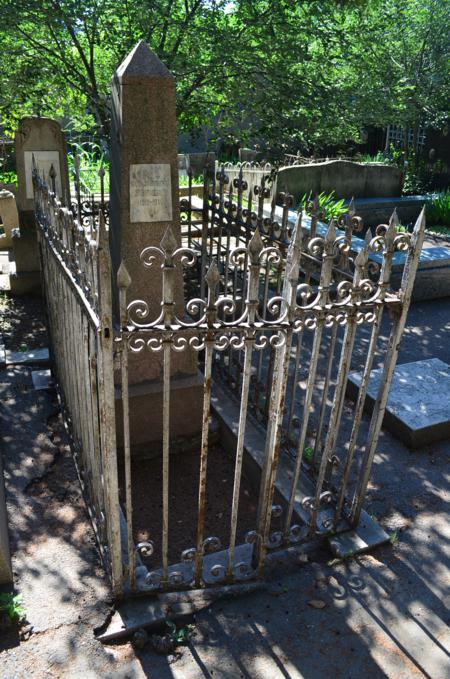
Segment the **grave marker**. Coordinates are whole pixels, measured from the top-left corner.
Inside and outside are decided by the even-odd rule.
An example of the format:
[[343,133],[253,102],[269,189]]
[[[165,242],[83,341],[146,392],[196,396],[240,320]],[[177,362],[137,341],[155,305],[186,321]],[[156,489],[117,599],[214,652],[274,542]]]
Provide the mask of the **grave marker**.
[[70,205],[70,189],[67,162],[67,147],[64,135],[58,122],[49,118],[26,117],[21,120],[15,136],[18,183],[18,192],[17,199],[19,212],[34,211],[32,178],[33,154],[38,170],[44,173],[47,183],[51,165],[55,168],[56,175],[55,179],[57,193],[60,201],[65,205]]
[[33,158],[39,172],[43,174],[50,187],[49,175],[51,166],[55,171],[55,186],[58,197],[62,204],[68,206],[70,202],[70,188],[67,161],[67,147],[64,135],[58,122],[49,118],[27,117],[21,120],[15,136],[16,156],[16,163],[18,179],[17,204],[19,215],[20,236],[13,239],[13,245],[16,273],[10,277],[11,293],[18,294],[40,291],[40,266],[36,232],[32,180]]
[[[180,225],[175,87],[174,79],[166,67],[144,42],[140,41],[116,71],[112,85],[112,122],[110,168],[110,242],[113,272],[113,287],[116,317],[118,319],[118,293],[116,281],[117,272],[123,260],[132,282],[127,290],[127,302],[138,299],[145,300],[149,307],[149,320],[159,317],[162,294],[162,271],[157,264],[148,269],[143,266],[140,257],[142,250],[150,246],[159,246],[168,226],[172,228],[177,243],[181,245],[181,229]],[[162,401],[162,360],[160,354],[149,351],[130,356],[129,369],[132,445],[136,451],[138,446],[162,439],[161,405]],[[172,413],[171,432],[174,438],[194,435],[201,429],[202,390],[201,381],[198,377],[197,356],[192,350],[173,354],[171,363]],[[184,312],[183,276],[179,266],[174,273],[174,301],[177,315],[182,316]]]

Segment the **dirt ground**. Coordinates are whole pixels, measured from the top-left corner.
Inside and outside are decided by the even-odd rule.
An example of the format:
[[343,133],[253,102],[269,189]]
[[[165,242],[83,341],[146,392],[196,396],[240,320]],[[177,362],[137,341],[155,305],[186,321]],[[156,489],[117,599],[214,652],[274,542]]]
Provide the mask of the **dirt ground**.
[[[171,456],[169,471],[170,486],[169,525],[169,562],[174,564],[179,563],[182,551],[195,546],[198,508],[198,490],[200,455],[198,450]],[[132,461],[133,517],[133,530],[135,543],[151,539],[154,543],[155,548],[151,557],[145,562],[148,567],[159,568],[161,561],[162,496],[162,461],[161,457],[150,460]],[[235,458],[221,446],[217,444],[210,448],[208,455],[205,524],[205,537],[218,536],[223,546],[227,545],[229,540],[235,464]],[[237,544],[244,542],[245,533],[254,529],[256,522],[258,490],[247,476],[244,469],[241,480],[237,534]],[[271,524],[273,530],[281,529],[281,520],[274,517]],[[124,483],[122,471],[120,496],[124,507]]]
[[16,351],[48,347],[48,342],[43,301],[40,297],[34,296],[12,297],[8,292],[0,292],[0,333],[3,337],[5,348]]

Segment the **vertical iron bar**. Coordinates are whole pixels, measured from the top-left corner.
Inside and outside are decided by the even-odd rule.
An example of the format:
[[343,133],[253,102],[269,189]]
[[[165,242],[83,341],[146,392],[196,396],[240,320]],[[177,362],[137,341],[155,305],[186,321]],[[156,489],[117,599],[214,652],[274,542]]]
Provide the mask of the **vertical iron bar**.
[[133,524],[131,459],[130,436],[129,399],[128,350],[128,337],[127,324],[128,320],[127,307],[127,291],[131,283],[131,279],[123,261],[121,262],[117,275],[117,283],[119,291],[119,305],[121,341],[120,354],[121,380],[123,431],[124,464],[125,478],[125,496],[127,531],[128,565],[128,573],[130,588],[133,592],[136,586],[135,573],[135,555],[133,533]]
[[322,393],[322,400],[321,404],[314,448],[313,455],[313,463],[316,464],[317,460],[324,422],[327,405],[327,402],[332,371],[334,363],[334,357],[337,334],[338,324],[334,323],[332,328],[329,349],[327,366],[324,385]]
[[170,431],[170,386],[171,364],[171,343],[168,339],[163,342],[163,516],[162,527],[163,531],[162,540],[162,557],[163,579],[164,586],[168,586],[168,541],[169,519],[169,475]]
[[278,334],[285,339],[279,343],[275,350],[273,386],[270,392],[270,404],[263,465],[261,472],[261,478],[257,519],[257,537],[253,557],[253,564],[262,575],[267,549],[267,541],[269,532],[273,498],[281,443],[281,428],[283,416],[294,316],[296,304],[296,295],[299,271],[301,238],[301,213],[299,213],[293,232],[286,263],[286,273],[282,295],[288,310],[288,317],[289,323],[285,331]]

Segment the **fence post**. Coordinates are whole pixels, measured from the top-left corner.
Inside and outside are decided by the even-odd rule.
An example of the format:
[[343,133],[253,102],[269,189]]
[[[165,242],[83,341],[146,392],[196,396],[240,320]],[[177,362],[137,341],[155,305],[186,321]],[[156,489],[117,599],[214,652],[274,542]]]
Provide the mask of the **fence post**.
[[112,300],[111,285],[111,264],[108,237],[103,216],[100,212],[98,243],[98,271],[100,316],[98,365],[99,387],[99,409],[101,432],[102,455],[105,489],[108,539],[113,590],[116,595],[121,595],[123,591],[123,576],[119,510],[117,456],[115,416],[115,400],[113,354]]
[[273,372],[273,379],[270,400],[268,423],[263,467],[261,473],[261,479],[257,523],[257,540],[253,557],[253,565],[262,573],[267,548],[266,544],[270,527],[270,522],[274,489],[281,443],[281,428],[282,424],[292,340],[293,314],[296,304],[301,249],[302,233],[301,221],[303,213],[299,212],[287,256],[286,267],[286,274],[282,292],[282,296],[288,309],[289,325],[285,332],[285,340],[276,350]]
[[396,314],[391,331],[377,397],[372,415],[367,441],[367,445],[361,468],[362,472],[354,495],[351,513],[351,524],[356,525],[359,520],[370,476],[371,469],[377,446],[379,435],[383,420],[390,388],[397,361],[402,334],[404,329],[410,304],[425,233],[425,206],[417,219],[414,229],[411,245],[406,261],[403,273],[400,292],[401,308],[392,310]]

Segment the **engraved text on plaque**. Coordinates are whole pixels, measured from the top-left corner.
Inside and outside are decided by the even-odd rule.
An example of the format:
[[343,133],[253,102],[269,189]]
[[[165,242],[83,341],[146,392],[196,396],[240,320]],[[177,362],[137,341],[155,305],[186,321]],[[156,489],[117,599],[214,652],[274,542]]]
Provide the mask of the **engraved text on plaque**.
[[170,164],[131,164],[130,169],[130,222],[163,222],[172,220],[172,198],[171,187]]

